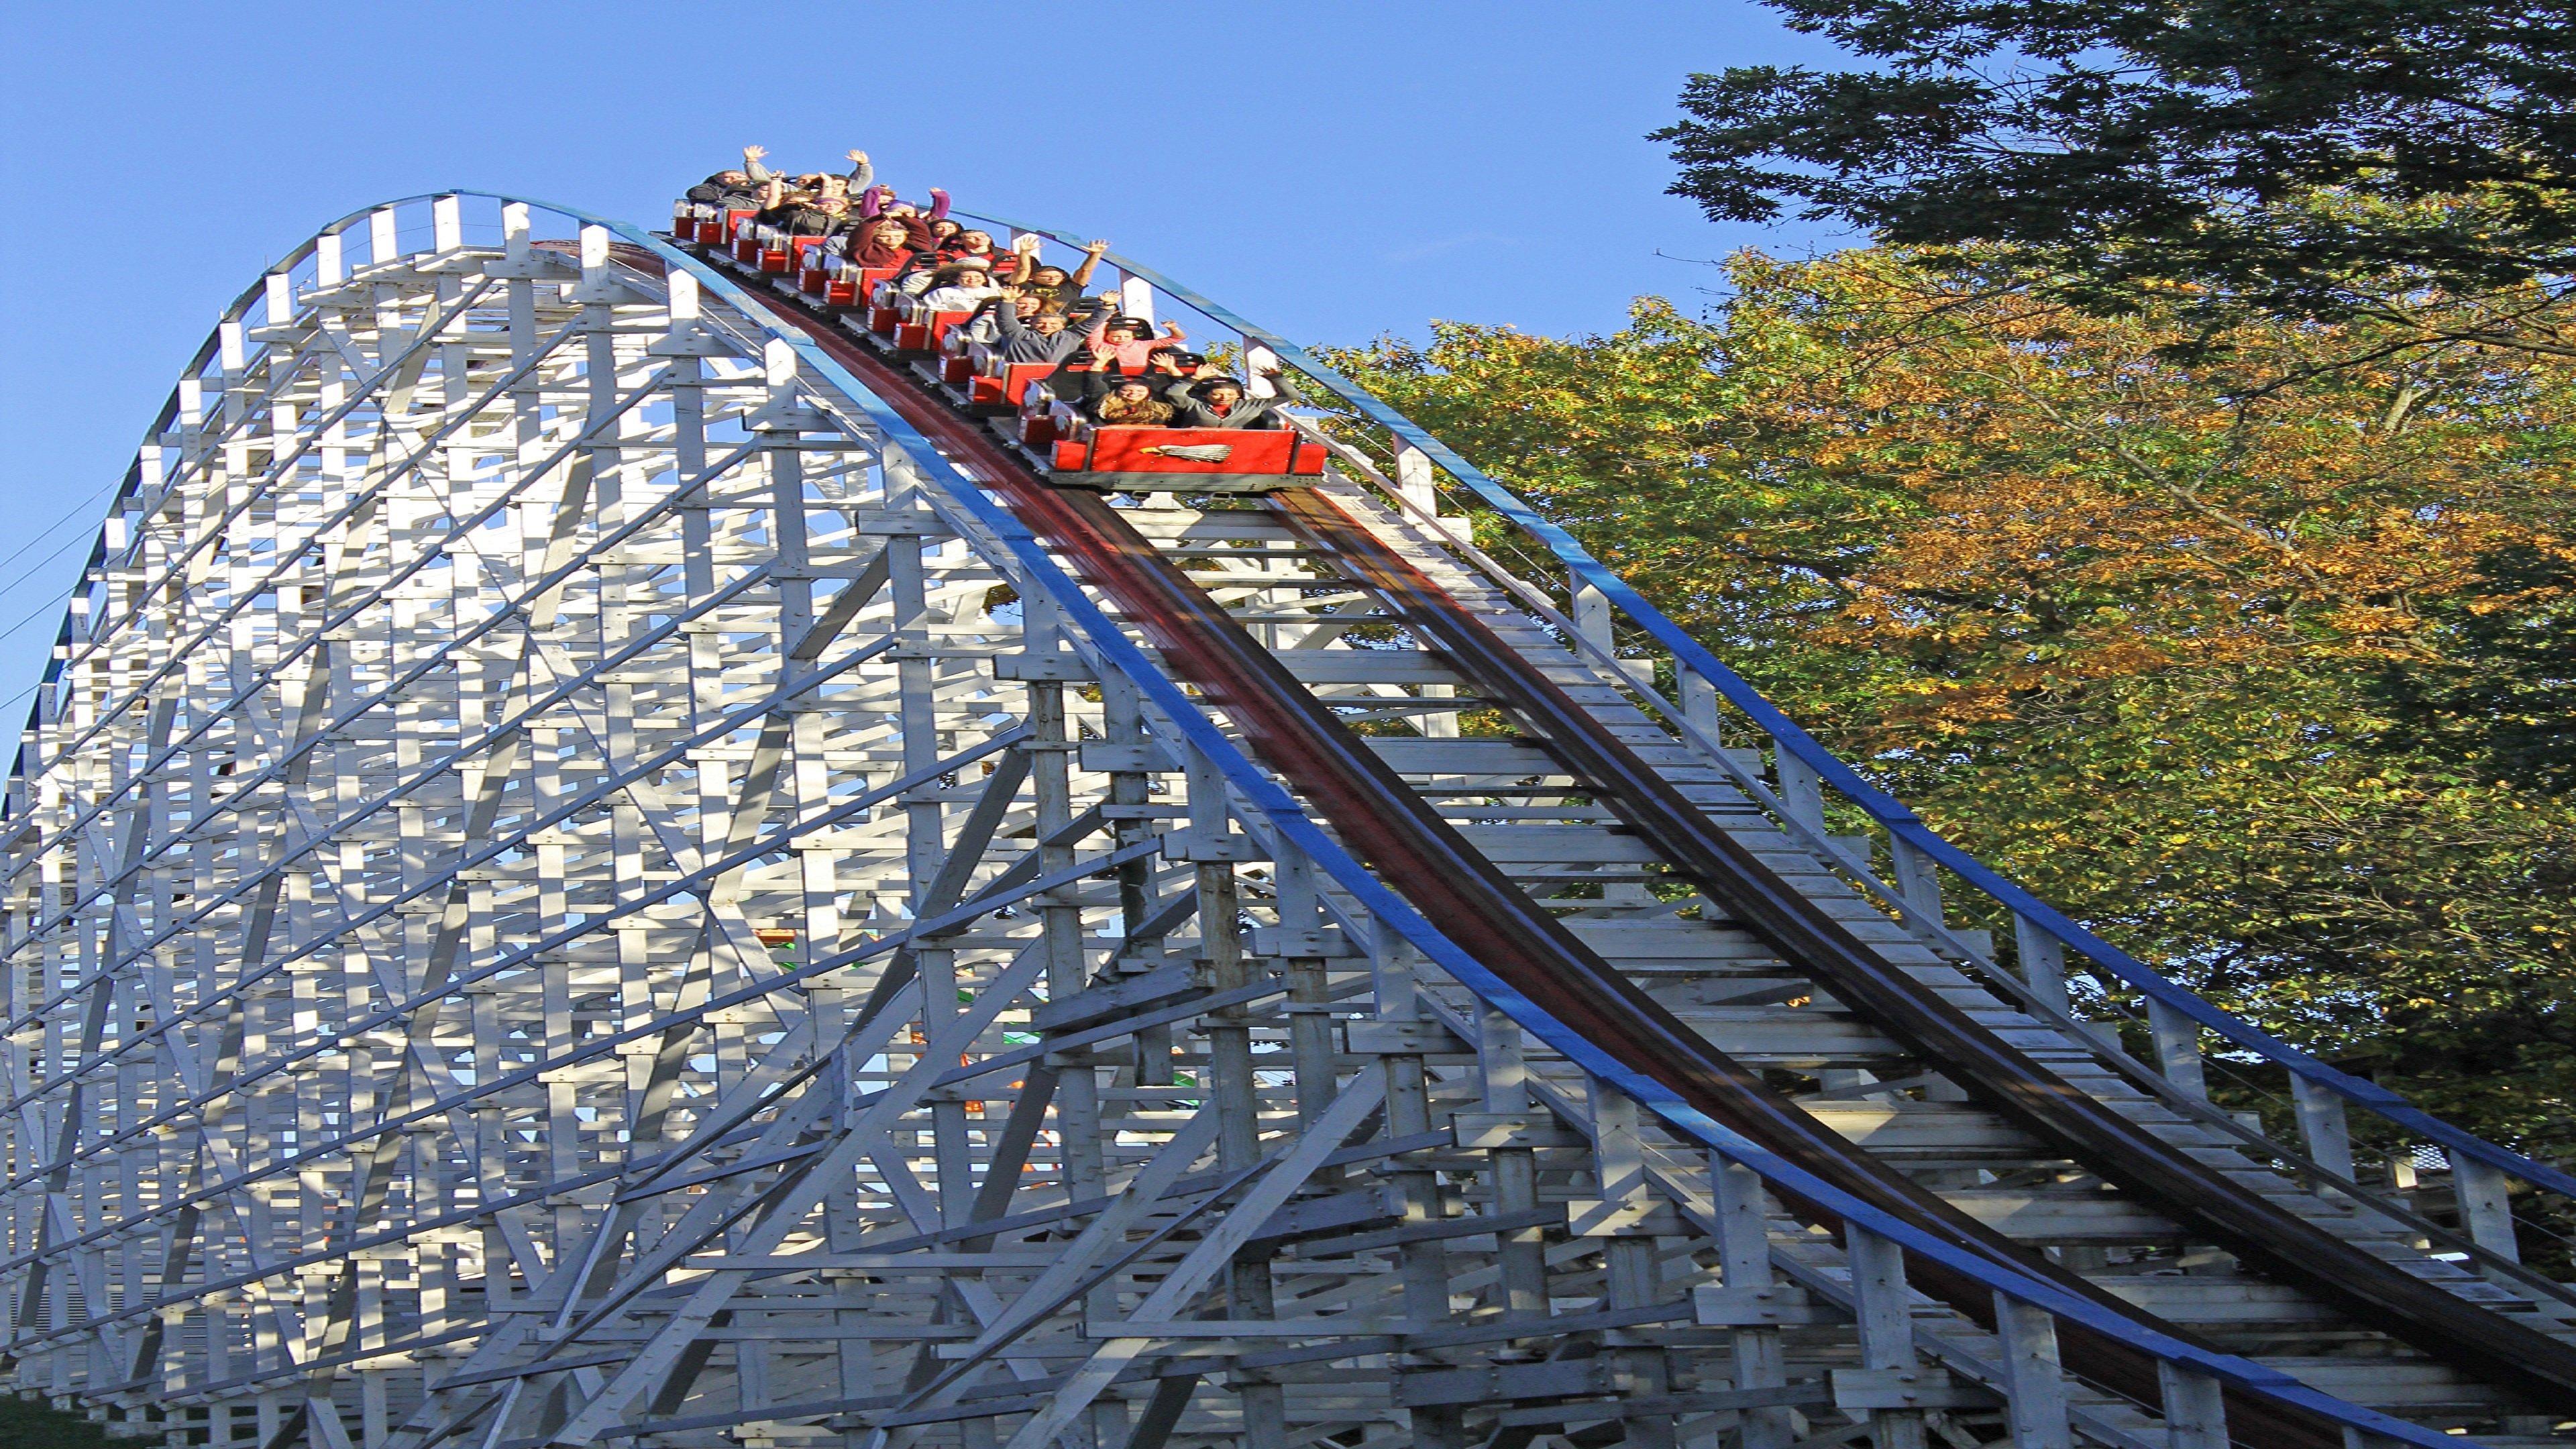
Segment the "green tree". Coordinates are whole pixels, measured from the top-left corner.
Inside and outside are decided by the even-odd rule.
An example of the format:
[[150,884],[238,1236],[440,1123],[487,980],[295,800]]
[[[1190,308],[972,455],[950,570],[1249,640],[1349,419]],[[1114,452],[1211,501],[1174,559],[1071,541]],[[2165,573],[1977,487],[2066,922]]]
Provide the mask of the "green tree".
[[2478,763],[2498,777],[2562,795],[2576,787],[2576,642],[2576,561],[2523,544],[2481,558],[2476,582],[2435,606],[2446,647],[2441,662],[2386,669],[2379,688],[2397,723],[2389,742],[2451,751]]
[[0,1449],[105,1449],[109,1441],[100,1426],[77,1414],[56,1410],[35,1399],[0,1396]]
[[2576,262],[2576,15],[2567,4],[2461,5],[2412,0],[2275,4],[2260,0],[1990,4],[1982,0],[1768,0],[1798,30],[1830,36],[1864,65],[1847,71],[1745,66],[1692,77],[1681,99],[1687,119],[1660,132],[1682,170],[1673,188],[1719,219],[1767,220],[1791,210],[1908,245],[2011,244],[2043,263],[2061,294],[2116,311],[2171,285],[2283,315],[2381,318],[2427,336],[2476,336],[2563,351],[2571,341],[2544,315]]
[[2500,771],[2484,750],[2411,725],[2386,681],[2420,677],[2428,690],[2501,679],[2462,622],[2565,609],[2566,578],[2503,580],[2480,563],[2513,556],[2567,562],[2576,519],[2576,367],[2551,356],[2457,347],[2320,367],[2380,349],[2395,323],[2244,323],[2224,337],[2223,364],[2183,368],[2170,359],[2187,326],[2171,308],[2103,318],[2006,286],[1973,255],[1930,269],[1903,252],[1866,248],[1805,265],[1737,258],[1734,301],[1708,321],[1647,300],[1616,335],[1559,340],[1442,322],[1424,347],[1388,339],[1333,360],[1547,510],[1797,717],[1962,843],[2140,955],[2289,1036],[2495,1135],[2563,1156],[2576,1140],[2576,801]]

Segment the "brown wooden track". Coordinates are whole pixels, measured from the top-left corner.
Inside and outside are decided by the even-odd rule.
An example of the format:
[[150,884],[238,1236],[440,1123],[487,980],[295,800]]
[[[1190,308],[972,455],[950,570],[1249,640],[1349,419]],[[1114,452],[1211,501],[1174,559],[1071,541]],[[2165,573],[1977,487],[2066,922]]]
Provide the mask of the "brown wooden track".
[[[2197,1336],[2135,1307],[1985,1226],[1826,1126],[1670,1014],[1487,861],[1189,577],[1140,536],[1102,494],[1052,487],[980,427],[819,316],[754,286],[751,294],[799,327],[1056,550],[1085,582],[1113,599],[1175,671],[1232,720],[1256,756],[1291,783],[1354,852],[1452,941],[1560,1021],[1734,1130],[1839,1188],[1981,1256],[2037,1276],[2159,1333],[2198,1344]],[[2445,1294],[2258,1200],[2128,1124],[1888,965],[1674,794],[1654,772],[1449,596],[1322,495],[1300,489],[1273,495],[1269,505],[1376,591],[1731,915],[1863,1015],[1896,1032],[1976,1096],[2113,1181],[2431,1356],[2576,1413],[2576,1350]],[[2060,1328],[2067,1367],[2107,1389],[2151,1406],[2161,1398],[2154,1358],[2069,1322]],[[2264,1397],[2230,1391],[2227,1411],[2236,1441],[2294,1449],[2342,1449],[2339,1427]],[[1909,1254],[1910,1281],[1978,1322],[1992,1324],[1991,1291],[1966,1275]],[[1838,1230],[1838,1219],[1817,1204],[1784,1198],[1793,1213]]]

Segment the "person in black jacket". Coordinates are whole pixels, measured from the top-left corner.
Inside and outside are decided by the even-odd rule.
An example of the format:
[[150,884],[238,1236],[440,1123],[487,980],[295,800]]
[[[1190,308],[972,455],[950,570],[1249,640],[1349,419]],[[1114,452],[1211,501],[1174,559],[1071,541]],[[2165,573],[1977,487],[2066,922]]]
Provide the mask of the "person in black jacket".
[[1036,234],[1024,234],[1013,242],[1012,250],[1022,258],[1013,275],[1014,283],[1026,289],[1038,291],[1072,313],[1082,306],[1085,292],[1109,244],[1106,240],[1094,240],[1084,247],[1085,258],[1075,271],[1068,274],[1062,267],[1037,260],[1042,241]]
[[790,236],[829,236],[851,221],[851,207],[847,196],[827,187],[821,194],[788,191],[782,178],[773,177],[768,184],[763,206],[754,219],[759,224],[775,227]]

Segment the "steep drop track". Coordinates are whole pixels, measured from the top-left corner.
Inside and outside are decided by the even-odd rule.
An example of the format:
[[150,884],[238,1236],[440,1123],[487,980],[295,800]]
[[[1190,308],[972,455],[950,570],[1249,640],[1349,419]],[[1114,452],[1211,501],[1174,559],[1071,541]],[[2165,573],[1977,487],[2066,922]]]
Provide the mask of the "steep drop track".
[[[762,295],[970,472],[1128,613],[1176,670],[1236,722],[1260,758],[1292,783],[1349,844],[1444,933],[1545,1009],[1715,1118],[1834,1185],[1992,1260],[2035,1274],[2156,1331],[2191,1341],[2195,1335],[2132,1305],[1973,1218],[1831,1129],[1670,1014],[1508,879],[1099,494],[1055,488],[919,384],[800,307]],[[1884,961],[1676,794],[1652,768],[1436,584],[1328,499],[1309,490],[1272,494],[1268,506],[1439,649],[1621,818],[1735,919],[1959,1082],[1978,1101],[2222,1244],[2438,1360],[2576,1414],[2576,1348],[2471,1305],[2259,1200],[2106,1108]],[[2121,1344],[2068,1324],[2063,1348],[2069,1368],[2122,1396],[2152,1405],[2160,1397],[2155,1362]],[[2303,1449],[2342,1444],[2339,1430],[2266,1399],[2231,1392],[2227,1406],[2236,1438]],[[1909,1259],[1914,1283],[1981,1324],[1993,1321],[1989,1291],[1933,1262]],[[1800,1217],[1839,1228],[1817,1204],[1791,1202]]]

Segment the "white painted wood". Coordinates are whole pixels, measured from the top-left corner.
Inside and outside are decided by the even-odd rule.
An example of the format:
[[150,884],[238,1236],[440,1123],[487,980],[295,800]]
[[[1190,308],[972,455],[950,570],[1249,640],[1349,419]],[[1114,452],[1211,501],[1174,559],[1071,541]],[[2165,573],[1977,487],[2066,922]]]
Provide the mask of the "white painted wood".
[[2214,1376],[2166,1361],[2159,1370],[2168,1449],[2225,1449],[2229,1442],[2222,1384]]
[[[317,239],[303,316],[269,284],[180,388],[176,425],[145,445],[36,706],[0,830],[0,1091],[0,1266],[15,1384],[113,1409],[212,1410],[211,1440],[397,1449],[649,1436],[672,1444],[904,1438],[998,1447],[1046,1414],[1078,1440],[1283,1445],[1320,1430],[1444,1446],[1616,1421],[1629,1441],[1788,1449],[1855,1405],[1883,1443],[1922,1443],[1929,1413],[1986,1414],[2000,1372],[2023,1442],[2136,1444],[2136,1429],[2045,1375],[2047,1322],[2008,1311],[2000,1340],[1907,1290],[1901,1255],[1863,1232],[1846,1262],[1765,1194],[1467,992],[1307,861],[1026,572],[840,381],[719,285],[637,266],[608,232],[513,203],[487,248],[483,201],[431,202],[432,257],[403,262],[390,209],[369,216],[366,285],[348,286],[338,237]],[[1977,1218],[2083,1264],[2172,1254],[2180,1229],[1973,1102],[1945,1100],[1936,1074],[1720,909],[1678,891],[1653,850],[1535,743],[1443,736],[1467,686],[1439,657],[1362,631],[1372,602],[1268,513],[1164,499],[1123,510],[1332,707],[1370,711],[1372,748],[1570,931],[1744,1064],[1869,1089],[1809,1100],[1817,1118]],[[1359,495],[1353,506],[1828,916],[2071,1083],[2206,1151],[2202,1130],[2106,1070],[2088,1042],[2012,1007],[1853,888],[1636,702],[1651,683],[1570,653],[1498,576]],[[2311,1379],[2447,1405],[2488,1390],[2432,1373],[2384,1374],[2386,1342],[2295,1290],[2192,1270],[2108,1275],[2177,1317],[2351,1343]],[[2505,1295],[2453,1264],[2407,1261],[2457,1293]],[[2295,1211],[2377,1232],[2350,1207],[2282,1191]],[[1790,812],[1821,819],[1818,783],[1782,769]],[[1715,726],[1714,697],[1685,676],[1680,710]],[[2240,1158],[2249,1192],[2283,1186]]]

